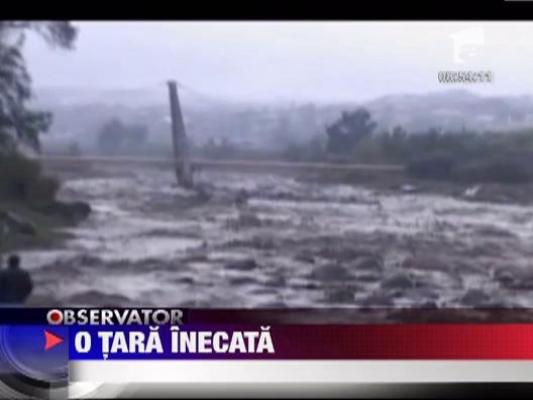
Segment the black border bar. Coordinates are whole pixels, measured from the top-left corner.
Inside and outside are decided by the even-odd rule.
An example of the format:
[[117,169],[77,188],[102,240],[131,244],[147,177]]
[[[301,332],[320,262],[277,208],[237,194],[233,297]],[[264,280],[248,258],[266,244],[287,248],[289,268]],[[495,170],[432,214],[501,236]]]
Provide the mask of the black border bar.
[[37,2],[28,7],[22,2],[10,2],[10,7],[3,10],[2,19],[58,19],[81,20],[265,20],[525,20],[533,20],[533,0],[378,0],[346,1],[336,0],[324,2],[315,2],[298,0],[284,1],[269,0],[271,1],[227,2],[165,2],[161,1],[141,2],[69,2],[50,4],[46,2]]

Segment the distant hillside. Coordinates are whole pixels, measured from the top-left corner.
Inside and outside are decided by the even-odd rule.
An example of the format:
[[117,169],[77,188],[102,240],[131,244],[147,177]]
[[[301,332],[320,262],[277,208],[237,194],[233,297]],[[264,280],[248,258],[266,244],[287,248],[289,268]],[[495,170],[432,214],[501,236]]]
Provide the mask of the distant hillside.
[[[483,131],[490,130],[507,130],[533,126],[533,100],[532,96],[508,97],[492,97],[480,96],[464,90],[455,90],[414,95],[406,94],[385,96],[363,104],[350,103],[318,104],[232,102],[207,96],[182,87],[179,92],[186,126],[192,140],[200,144],[209,140],[225,138],[240,145],[281,148],[291,143],[301,142],[324,134],[326,125],[336,119],[343,110],[348,110],[363,106],[367,108],[378,123],[378,130],[390,130],[396,126],[401,126],[411,134],[437,128],[446,131],[459,131],[463,129]],[[37,88],[36,104],[54,113],[54,123],[51,131],[45,141],[59,140],[76,142],[83,147],[94,146],[96,136],[102,124],[111,118],[118,117],[126,122],[146,125],[150,132],[150,140],[166,146],[169,142],[169,119],[168,94],[165,85],[161,84],[150,88],[138,89],[118,89],[100,90],[89,88]]]
[[423,95],[394,95],[378,98],[366,104],[376,119],[385,129],[400,125],[410,132],[425,130],[432,128],[441,128],[445,130],[460,130],[464,128],[474,130],[502,130],[533,126],[533,98],[529,96],[505,97],[487,97],[479,96],[465,90],[452,90],[443,92],[431,93]]

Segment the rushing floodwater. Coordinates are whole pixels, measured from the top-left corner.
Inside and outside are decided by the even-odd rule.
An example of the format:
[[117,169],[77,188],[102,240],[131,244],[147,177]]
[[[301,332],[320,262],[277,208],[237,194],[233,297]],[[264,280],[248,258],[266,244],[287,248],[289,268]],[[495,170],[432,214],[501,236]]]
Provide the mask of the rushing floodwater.
[[[209,307],[362,307],[426,307],[533,306],[533,272],[533,211],[531,207],[480,203],[427,194],[382,193],[356,186],[314,184],[278,175],[203,172],[198,177],[212,195],[207,199],[175,186],[173,172],[145,168],[76,179],[69,178],[64,182],[61,195],[67,199],[88,201],[94,211],[86,221],[70,231],[74,238],[54,249],[25,252],[24,259],[36,282],[36,296],[71,305],[155,305]],[[235,200],[242,188],[250,195],[247,205],[237,204]]]

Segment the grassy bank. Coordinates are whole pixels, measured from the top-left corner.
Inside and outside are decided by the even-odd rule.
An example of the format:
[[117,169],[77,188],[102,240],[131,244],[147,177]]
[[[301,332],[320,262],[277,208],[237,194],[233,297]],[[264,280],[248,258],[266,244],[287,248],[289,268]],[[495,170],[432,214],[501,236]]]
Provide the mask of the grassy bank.
[[17,153],[8,153],[0,155],[0,254],[17,250],[32,248],[45,248],[68,238],[69,234],[62,229],[71,226],[87,215],[89,207],[83,204],[71,204],[60,202],[56,198],[60,183],[43,172],[40,164],[36,161],[28,159]]

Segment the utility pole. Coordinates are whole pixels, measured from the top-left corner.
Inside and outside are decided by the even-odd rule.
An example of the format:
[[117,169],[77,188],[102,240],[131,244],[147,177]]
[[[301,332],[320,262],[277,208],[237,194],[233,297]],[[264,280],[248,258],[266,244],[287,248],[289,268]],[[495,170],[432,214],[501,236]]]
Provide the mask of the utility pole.
[[176,176],[178,184],[186,188],[193,188],[193,179],[189,156],[189,152],[186,134],[181,110],[177,90],[177,83],[174,81],[169,81],[168,83],[170,104],[170,109],[172,125],[172,134]]

